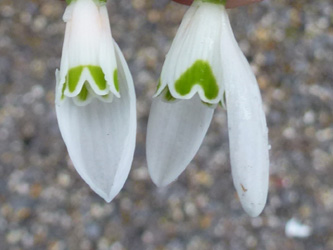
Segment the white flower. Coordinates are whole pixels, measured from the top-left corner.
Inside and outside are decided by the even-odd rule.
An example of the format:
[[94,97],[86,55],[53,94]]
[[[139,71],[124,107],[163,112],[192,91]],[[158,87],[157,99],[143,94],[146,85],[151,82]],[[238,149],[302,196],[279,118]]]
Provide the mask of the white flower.
[[63,18],[66,23],[66,29],[60,71],[56,70],[56,112],[61,133],[67,147],[70,156],[77,171],[95,192],[109,202],[118,194],[127,178],[132,162],[135,144],[136,130],[136,100],[132,78],[125,60],[118,46],[112,39],[107,10],[104,1],[82,0],[71,1],[67,8]]
[[159,186],[164,186],[175,180],[182,172],[193,158],[201,144],[209,126],[215,108],[219,102],[227,108],[231,163],[232,169],[233,181],[245,211],[252,216],[256,216],[260,214],[266,202],[268,189],[269,164],[267,127],[259,89],[253,73],[246,59],[240,49],[234,37],[224,5],[222,0],[196,0],[185,15],[164,64],[156,96],[153,102],[149,118],[147,136],[147,157],[149,172],[154,182]]

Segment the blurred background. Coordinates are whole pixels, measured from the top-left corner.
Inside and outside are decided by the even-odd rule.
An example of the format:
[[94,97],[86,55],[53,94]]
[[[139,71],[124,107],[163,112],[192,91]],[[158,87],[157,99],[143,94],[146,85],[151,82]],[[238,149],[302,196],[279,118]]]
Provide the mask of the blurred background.
[[251,218],[243,212],[232,183],[229,158],[226,112],[221,108],[217,109],[205,140],[195,158],[178,180],[165,188],[159,189],[150,181],[145,160],[145,138],[148,113],[164,59],[187,7],[165,0],[109,0],[108,5],[113,35],[123,51],[134,78],[137,96],[138,128],[135,156],[129,178],[120,194],[109,205],[96,195],[78,175],[70,162],[57,125],[54,106],[55,69],[59,67],[65,26],[62,20],[66,2],[54,0],[0,0],[0,250],[28,249],[69,250],[173,249],[186,250],[230,249],[234,250],[253,249],[303,249],[320,250],[333,249],[333,24],[333,3],[329,0],[305,1],[273,0],[229,11],[235,35],[241,47],[254,69],[261,89],[269,128],[271,169],[269,197],[266,208],[259,218]]

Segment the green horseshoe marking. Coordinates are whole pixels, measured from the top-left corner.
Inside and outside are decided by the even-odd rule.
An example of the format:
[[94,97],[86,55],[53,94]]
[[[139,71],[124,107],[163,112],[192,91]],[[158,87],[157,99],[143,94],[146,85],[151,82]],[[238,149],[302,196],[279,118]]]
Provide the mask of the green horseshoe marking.
[[192,88],[196,85],[200,85],[202,88],[207,99],[211,100],[215,99],[218,95],[219,91],[219,87],[212,71],[211,67],[207,61],[197,60],[190,68],[185,71],[175,83],[175,89],[178,94],[184,96],[190,93]]
[[84,68],[84,66],[80,66],[72,68],[68,71],[67,77],[66,75],[66,80],[65,80],[67,85],[70,92],[74,92],[76,88],[83,70]]
[[107,86],[107,83],[105,79],[105,74],[103,72],[101,67],[97,66],[93,66],[89,65],[90,66],[86,66],[89,70],[96,84],[100,90],[105,90]]
[[[76,89],[80,79],[82,73],[85,68],[87,68],[96,84],[97,87],[101,90],[106,90],[107,86],[107,82],[105,79],[105,75],[103,72],[102,68],[100,66],[86,65],[81,65],[83,66],[79,66],[69,69],[65,79],[65,83],[63,85],[61,95],[61,99],[65,99],[65,90],[67,86],[69,91],[69,92],[73,93]],[[86,86],[85,87],[86,82],[80,91],[78,95],[79,99],[83,101],[87,99],[89,92]],[[119,93],[119,87],[118,72],[116,68],[113,74],[113,79],[115,88]]]
[[105,90],[107,86],[107,83],[105,79],[105,75],[102,70],[102,68],[98,66],[87,65],[85,66],[79,66],[72,68],[69,70],[65,80],[67,85],[70,92],[74,92],[79,82],[82,72],[85,68],[89,68],[88,69],[97,86],[100,90]]

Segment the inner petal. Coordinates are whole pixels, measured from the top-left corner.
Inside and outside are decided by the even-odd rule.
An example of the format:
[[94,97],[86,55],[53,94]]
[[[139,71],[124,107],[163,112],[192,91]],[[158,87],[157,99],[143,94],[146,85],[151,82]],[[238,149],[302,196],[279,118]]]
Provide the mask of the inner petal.
[[219,87],[210,65],[209,62],[202,60],[198,60],[181,75],[175,83],[174,87],[176,92],[182,96],[189,95],[192,90],[195,86],[200,86],[204,94],[207,99],[212,100],[218,96],[219,92]]
[[[69,69],[64,82],[61,92],[61,101],[66,97],[74,98],[76,103],[83,105],[89,103],[91,98],[97,98],[104,102],[111,102],[113,95],[104,73],[100,66],[92,65],[81,65]],[[113,79],[114,88],[119,92],[118,73],[116,68],[113,74]]]

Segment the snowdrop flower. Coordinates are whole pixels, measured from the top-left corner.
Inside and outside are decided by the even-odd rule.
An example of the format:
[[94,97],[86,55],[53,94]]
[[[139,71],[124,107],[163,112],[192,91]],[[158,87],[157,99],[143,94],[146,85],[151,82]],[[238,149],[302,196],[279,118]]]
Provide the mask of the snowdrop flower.
[[56,70],[56,112],[61,133],[66,145],[71,159],[77,171],[95,192],[109,202],[118,194],[127,178],[132,162],[135,144],[136,128],[136,100],[132,78],[124,58],[118,46],[112,39],[107,10],[105,4],[106,0],[75,0],[70,2],[63,17],[66,24],[66,30],[63,48],[60,71]]
[[230,151],[233,181],[244,209],[251,216],[258,216],[263,209],[267,199],[269,170],[268,141],[268,132],[259,89],[254,75],[246,59],[238,46],[233,34],[224,5],[225,1],[221,0],[196,0],[186,13],[168,54],[162,70],[160,82],[150,112],[147,135],[147,161],[150,174],[156,185],[164,186],[175,180],[192,160],[199,148],[210,124],[215,108],[219,103],[227,108]]

